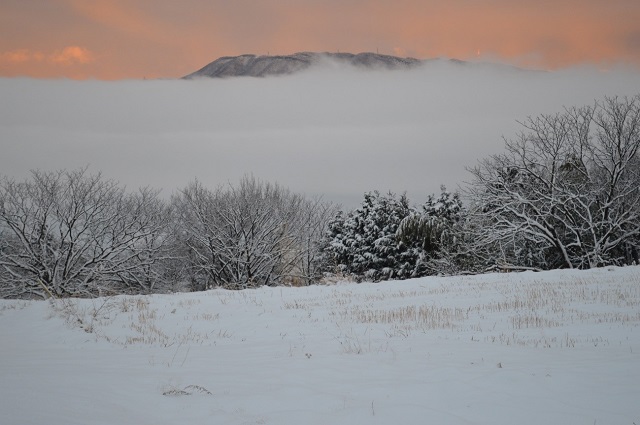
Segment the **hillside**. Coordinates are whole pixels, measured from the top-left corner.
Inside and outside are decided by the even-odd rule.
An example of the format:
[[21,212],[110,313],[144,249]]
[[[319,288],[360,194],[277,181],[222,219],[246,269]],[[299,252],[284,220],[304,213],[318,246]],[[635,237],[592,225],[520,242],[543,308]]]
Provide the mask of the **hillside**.
[[635,267],[418,279],[408,281],[356,284],[346,283],[298,288],[276,287],[242,291],[211,290],[206,292],[147,296],[121,296],[89,300],[23,301],[0,300],[0,409],[3,424],[137,424],[216,423],[233,424],[519,424],[640,424],[640,367],[640,267]]

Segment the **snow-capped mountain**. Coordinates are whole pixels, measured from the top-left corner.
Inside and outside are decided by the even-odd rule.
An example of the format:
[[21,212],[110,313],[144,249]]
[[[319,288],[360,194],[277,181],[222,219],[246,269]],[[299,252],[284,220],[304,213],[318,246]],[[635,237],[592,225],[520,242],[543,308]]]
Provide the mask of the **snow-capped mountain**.
[[275,56],[247,54],[233,57],[222,57],[210,63],[199,70],[184,77],[188,79],[199,77],[222,77],[245,76],[261,77],[273,75],[291,74],[325,62],[331,62],[363,68],[376,69],[406,69],[420,65],[423,61],[413,58],[404,58],[373,53],[361,53],[357,54],[347,53],[334,53],[300,52],[291,55]]

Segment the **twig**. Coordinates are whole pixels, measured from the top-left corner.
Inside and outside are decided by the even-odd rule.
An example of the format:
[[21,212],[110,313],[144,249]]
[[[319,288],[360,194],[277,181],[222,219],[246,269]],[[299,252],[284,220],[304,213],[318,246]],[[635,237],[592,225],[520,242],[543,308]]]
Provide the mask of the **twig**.
[[46,285],[42,281],[41,279],[37,279],[38,282],[43,288],[51,298],[56,299],[56,298]]

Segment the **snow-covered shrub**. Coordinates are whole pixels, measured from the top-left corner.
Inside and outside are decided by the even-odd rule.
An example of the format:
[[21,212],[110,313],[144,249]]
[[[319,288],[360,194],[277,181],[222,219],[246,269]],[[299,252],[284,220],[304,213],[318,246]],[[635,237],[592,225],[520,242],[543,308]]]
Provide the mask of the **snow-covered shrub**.
[[419,276],[437,274],[453,274],[461,267],[459,263],[464,241],[463,220],[464,210],[458,193],[451,193],[442,185],[441,193],[437,198],[433,195],[429,196],[422,208],[422,212],[415,212],[408,216],[401,222],[396,235],[398,239],[417,255],[419,259],[416,264],[413,274]]
[[360,207],[346,214],[340,212],[329,225],[329,240],[325,249],[339,273],[369,280],[394,279],[403,279],[444,272],[448,272],[451,267],[444,264],[445,253],[453,247],[456,240],[455,231],[455,224],[459,221],[462,208],[459,196],[448,192],[444,189],[439,198],[431,196],[420,211],[410,206],[407,197],[403,195],[398,198],[392,192],[382,196],[378,191],[365,194],[364,199]]
[[405,265],[406,253],[396,239],[395,234],[402,220],[412,212],[407,198],[403,195],[399,199],[393,194],[382,195],[376,191],[365,194],[361,206],[347,214],[339,213],[329,226],[329,241],[326,251],[333,261],[338,271],[344,274],[350,274],[371,280],[378,280],[388,278],[408,278],[411,272]]

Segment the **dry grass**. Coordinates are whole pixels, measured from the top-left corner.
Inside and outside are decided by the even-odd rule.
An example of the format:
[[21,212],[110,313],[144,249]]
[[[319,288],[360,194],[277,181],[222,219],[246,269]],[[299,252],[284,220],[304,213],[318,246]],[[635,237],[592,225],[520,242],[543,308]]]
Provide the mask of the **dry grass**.
[[[219,319],[219,313],[197,312],[191,312],[192,308],[200,304],[200,300],[196,299],[180,300],[176,307],[170,306],[165,309],[152,308],[149,298],[142,296],[120,296],[118,297],[99,298],[91,301],[76,299],[68,299],[52,300],[51,303],[54,313],[63,318],[67,324],[75,328],[79,328],[88,333],[95,335],[96,340],[104,340],[121,346],[138,345],[157,345],[169,347],[186,343],[204,344],[211,337],[216,335],[213,331],[209,333],[198,332],[194,330],[193,323],[213,322]],[[181,327],[178,331],[170,332],[161,324],[167,315],[177,315],[179,311],[183,314],[184,323],[190,325]],[[129,330],[129,335],[114,336],[110,332],[115,322],[122,322],[122,328]],[[217,335],[221,338],[228,338],[228,331],[219,331]]]
[[[374,326],[387,325],[383,335],[388,338],[408,338],[417,330],[422,332],[450,330],[453,338],[465,332],[471,333],[471,340],[495,344],[541,348],[572,348],[579,346],[609,346],[608,328],[602,327],[602,333],[593,333],[601,328],[590,328],[586,335],[580,329],[581,325],[599,325],[631,327],[640,327],[640,275],[596,281],[592,279],[574,278],[559,280],[518,281],[517,275],[509,275],[502,281],[478,281],[471,278],[450,279],[438,286],[420,290],[413,289],[358,293],[351,291],[335,291],[323,305],[330,309],[330,317],[338,323],[360,323]],[[363,352],[361,340],[350,334],[342,336],[341,343],[346,352]],[[309,308],[317,300],[288,302],[291,308]],[[452,299],[455,307],[442,306],[438,303]],[[415,304],[426,299],[440,300],[431,304]]]
[[[269,314],[285,315],[297,324],[314,327],[319,322],[344,353],[355,354],[387,352],[393,348],[388,344],[395,338],[419,338],[426,334],[436,333],[437,337],[508,346],[563,349],[584,346],[604,347],[619,342],[610,340],[611,327],[640,327],[640,275],[608,275],[602,273],[562,279],[550,273],[532,281],[530,274],[525,280],[519,274],[499,276],[494,278],[472,277],[447,278],[402,283],[320,287],[238,291],[215,290],[177,299],[163,298],[164,306],[148,297],[136,296],[123,296],[90,300],[51,300],[55,311],[71,325],[113,343],[123,345],[158,345],[166,347],[243,340],[245,334],[226,321],[229,316],[244,314],[255,316],[257,324],[269,328]],[[301,330],[299,339],[274,335],[288,346],[292,342],[299,345],[305,331]],[[124,330],[118,338],[112,334],[119,324]]]
[[455,323],[465,319],[465,312],[457,308],[448,308],[424,305],[418,306],[411,305],[390,309],[364,309],[357,307],[345,309],[341,314],[341,320],[349,321],[350,320],[360,323],[381,324],[390,324],[409,325],[414,328],[423,330],[434,329],[454,329]]

